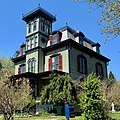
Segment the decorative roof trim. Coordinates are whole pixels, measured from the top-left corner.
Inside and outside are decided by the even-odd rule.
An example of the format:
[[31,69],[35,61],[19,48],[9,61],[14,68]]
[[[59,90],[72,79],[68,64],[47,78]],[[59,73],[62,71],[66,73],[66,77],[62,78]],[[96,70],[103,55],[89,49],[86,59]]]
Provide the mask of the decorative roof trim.
[[48,19],[52,22],[55,22],[56,21],[56,17],[54,16],[53,15],[42,8],[41,7],[37,7],[37,8],[33,10],[22,16],[22,20],[26,21],[24,22],[29,22],[27,21],[37,15],[39,16],[39,15],[43,16]]

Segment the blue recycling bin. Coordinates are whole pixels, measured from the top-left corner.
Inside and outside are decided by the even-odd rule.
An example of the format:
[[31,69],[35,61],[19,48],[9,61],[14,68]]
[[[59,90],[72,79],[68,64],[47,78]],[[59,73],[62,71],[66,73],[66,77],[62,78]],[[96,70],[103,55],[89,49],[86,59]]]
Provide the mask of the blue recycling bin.
[[75,117],[74,110],[74,106],[69,104],[68,103],[65,107],[65,112],[66,118],[74,118]]

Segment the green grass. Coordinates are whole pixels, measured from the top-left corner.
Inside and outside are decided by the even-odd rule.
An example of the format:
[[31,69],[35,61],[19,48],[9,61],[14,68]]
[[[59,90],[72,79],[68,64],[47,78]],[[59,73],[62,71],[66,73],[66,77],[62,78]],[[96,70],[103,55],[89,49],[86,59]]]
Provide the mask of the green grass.
[[[43,117],[44,116],[39,117],[34,117],[36,116],[29,118],[15,118],[15,120],[66,120],[65,116],[49,116]],[[82,117],[77,117],[75,118],[70,118],[70,120],[83,120]],[[2,116],[1,118],[0,116],[0,120],[3,120]]]
[[[30,118],[15,118],[15,120],[66,120],[65,116],[52,116],[45,114],[47,115],[35,116],[34,116]],[[110,111],[110,116],[113,118],[115,118],[115,120],[120,120],[120,112],[111,113]],[[84,120],[82,116],[79,117],[71,118],[69,119],[71,120]],[[3,120],[3,118],[4,117],[0,116],[0,120]]]
[[120,112],[116,112],[114,113],[110,113],[110,115],[111,117],[117,119],[115,120],[120,120]]

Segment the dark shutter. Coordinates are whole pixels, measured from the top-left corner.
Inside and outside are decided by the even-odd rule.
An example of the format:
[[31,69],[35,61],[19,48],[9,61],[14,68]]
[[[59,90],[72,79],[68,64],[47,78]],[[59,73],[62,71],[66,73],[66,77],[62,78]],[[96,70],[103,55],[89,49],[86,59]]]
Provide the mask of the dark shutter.
[[101,70],[102,68],[101,72],[102,70],[102,78],[104,78],[104,74],[103,67],[101,64]]
[[62,55],[60,55],[59,54],[58,59],[59,70],[62,71]]
[[52,35],[49,36],[50,41],[50,45],[52,45]]
[[52,69],[52,58],[50,58],[48,59],[49,71],[53,70]]
[[98,64],[96,62],[96,76],[98,76]]
[[18,74],[20,74],[21,73],[20,66],[18,69]]
[[77,59],[77,71],[80,72],[80,56],[78,54]]

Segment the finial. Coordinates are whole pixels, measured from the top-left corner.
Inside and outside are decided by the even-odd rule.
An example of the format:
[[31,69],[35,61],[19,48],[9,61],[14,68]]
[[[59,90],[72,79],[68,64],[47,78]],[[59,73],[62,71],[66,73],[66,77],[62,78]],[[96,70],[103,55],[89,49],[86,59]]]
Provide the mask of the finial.
[[40,8],[40,3],[38,5]]
[[66,21],[66,26],[68,26],[68,23]]
[[24,15],[22,12],[22,17]]

